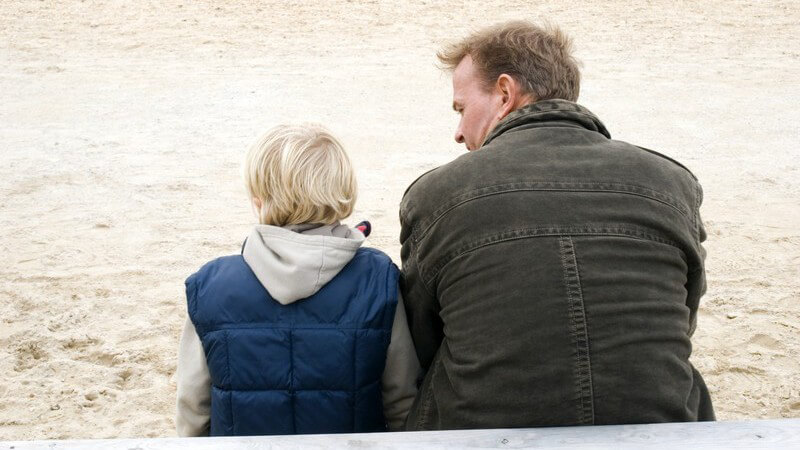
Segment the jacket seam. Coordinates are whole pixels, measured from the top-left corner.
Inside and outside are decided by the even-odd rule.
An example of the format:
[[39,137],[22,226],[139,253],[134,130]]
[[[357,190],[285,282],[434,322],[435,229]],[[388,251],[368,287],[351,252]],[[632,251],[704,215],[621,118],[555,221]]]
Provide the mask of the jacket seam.
[[431,285],[436,285],[436,281],[440,273],[445,267],[459,258],[478,249],[495,244],[521,239],[567,235],[580,236],[613,236],[649,240],[678,248],[682,247],[675,242],[640,230],[631,230],[624,227],[582,227],[576,228],[552,226],[510,230],[502,233],[489,235],[464,245],[446,254],[430,269],[424,272],[418,268],[423,284],[431,283]]
[[266,327],[277,330],[353,330],[357,331],[364,330],[374,330],[379,331],[384,329],[378,326],[374,327],[355,327],[341,326],[335,323],[317,326],[303,325],[305,326],[297,326],[290,324],[283,323],[259,322],[241,326],[236,324],[224,325],[219,325],[212,329],[206,331],[203,335],[219,332],[223,332],[227,330],[262,330]]
[[700,226],[699,209],[701,205],[702,199],[702,192],[699,183],[697,183],[694,190],[695,192],[695,203],[693,212],[693,216],[694,228],[697,242],[700,242]]
[[571,333],[576,353],[576,369],[577,373],[576,382],[577,395],[580,400],[580,424],[594,424],[594,415],[591,370],[591,362],[589,348],[589,343],[583,298],[580,281],[580,276],[577,263],[577,256],[571,236],[564,236],[559,239],[559,243],[567,297]]
[[357,398],[356,400],[358,388],[356,384],[357,380],[356,369],[356,362],[358,359],[357,353],[358,345],[358,333],[353,331],[353,345],[351,363],[351,370],[352,376],[350,393],[353,404],[351,411],[351,429],[355,429],[356,420]]
[[290,329],[289,334],[290,369],[290,377],[289,392],[292,414],[292,429],[293,433],[297,433],[296,414],[296,401],[295,378],[295,363],[293,339],[294,332]]
[[[471,201],[485,197],[513,192],[529,192],[533,191],[550,192],[579,192],[603,194],[624,194],[642,197],[661,203],[674,209],[685,217],[690,218],[690,212],[681,206],[670,196],[642,186],[624,183],[588,182],[568,183],[557,181],[537,181],[533,182],[508,183],[486,186],[468,191],[455,197],[448,203],[433,212],[432,217],[428,222],[419,224],[414,230],[411,237],[417,242],[421,241],[433,226],[437,222],[455,208]],[[577,187],[568,187],[572,185],[588,185],[597,183],[615,187],[618,189],[599,189],[595,186]],[[636,189],[649,191],[650,195],[644,192],[637,192]],[[537,185],[545,186],[549,184],[553,187],[537,187]],[[559,189],[557,185],[565,186]],[[627,187],[631,190],[620,189]]]
[[[241,388],[235,389],[227,389],[217,386],[212,383],[212,386],[223,392],[286,392],[289,390],[285,387],[246,389]],[[343,392],[347,393],[352,391],[349,389],[327,388],[322,388],[314,389],[307,388],[303,389],[295,389],[295,392]],[[365,385],[366,388],[379,382],[378,380]]]
[[[232,383],[231,379],[230,362],[229,337],[227,332],[224,333],[225,347],[225,351],[227,371],[226,375],[227,381],[227,385],[231,387]],[[230,413],[230,424],[233,434],[236,434],[236,423],[234,419],[233,396],[232,394],[228,393],[228,406]]]

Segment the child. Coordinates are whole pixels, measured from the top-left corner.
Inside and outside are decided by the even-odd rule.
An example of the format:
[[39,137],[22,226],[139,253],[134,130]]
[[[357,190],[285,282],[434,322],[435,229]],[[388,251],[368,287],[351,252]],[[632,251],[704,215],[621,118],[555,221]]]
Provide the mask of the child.
[[356,182],[352,166],[340,143],[327,130],[316,125],[274,127],[249,150],[244,165],[244,179],[259,221],[245,241],[241,254],[212,260],[186,280],[188,315],[178,353],[176,430],[180,436],[284,434],[386,431],[401,428],[416,393],[417,361],[398,288],[398,270],[387,255],[375,249],[361,248],[365,235],[338,222],[351,214],[356,198]]

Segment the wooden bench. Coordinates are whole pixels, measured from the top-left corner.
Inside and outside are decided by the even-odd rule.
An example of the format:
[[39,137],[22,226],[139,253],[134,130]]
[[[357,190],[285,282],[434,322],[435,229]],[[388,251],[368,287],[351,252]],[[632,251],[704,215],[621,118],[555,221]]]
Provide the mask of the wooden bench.
[[126,439],[0,442],[0,450],[66,449],[83,450],[105,449],[114,450],[187,449],[210,450],[248,449],[253,450],[282,449],[407,449],[416,448],[461,449],[476,448],[489,449],[542,448],[587,449],[679,449],[683,450],[751,448],[776,449],[800,449],[800,419],[630,425],[448,431],[358,434],[278,436],[252,437]]

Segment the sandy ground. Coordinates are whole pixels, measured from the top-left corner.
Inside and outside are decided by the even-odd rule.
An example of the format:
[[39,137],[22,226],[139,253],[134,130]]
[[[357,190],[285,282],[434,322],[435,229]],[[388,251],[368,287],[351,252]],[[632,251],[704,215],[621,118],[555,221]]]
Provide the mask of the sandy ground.
[[246,147],[268,127],[283,120],[319,120],[340,135],[356,163],[361,189],[356,219],[369,218],[375,227],[370,243],[399,260],[397,206],[405,188],[420,173],[455,157],[464,151],[451,140],[457,118],[450,110],[450,80],[435,68],[434,51],[444,42],[483,25],[510,18],[549,19],[571,33],[584,66],[581,102],[602,118],[614,137],[659,150],[687,164],[702,181],[707,196],[702,211],[708,231],[708,293],[703,300],[693,359],[710,386],[720,419],[800,417],[800,102],[800,9],[794,1],[683,1],[623,2],[501,1],[396,3],[391,1],[261,2],[157,1],[8,1],[0,3],[0,308],[0,439],[88,438],[174,435],[173,408],[177,340],[185,314],[183,279],[210,258],[236,252],[253,221],[239,177],[239,164]]

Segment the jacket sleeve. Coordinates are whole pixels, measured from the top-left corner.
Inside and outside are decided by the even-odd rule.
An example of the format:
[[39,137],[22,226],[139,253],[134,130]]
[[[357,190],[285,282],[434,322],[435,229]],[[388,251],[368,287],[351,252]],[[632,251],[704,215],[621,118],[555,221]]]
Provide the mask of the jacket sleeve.
[[180,437],[208,436],[210,423],[211,379],[201,341],[191,320],[187,318],[182,334],[179,348],[177,370],[177,393],[176,426],[177,432]]
[[402,296],[398,292],[398,302],[392,328],[391,339],[387,354],[387,358],[382,380],[382,391],[384,415],[388,423],[390,431],[398,431],[403,429],[404,422],[413,402],[417,392],[417,386],[416,381],[419,375],[420,367],[408,327]]
[[705,228],[701,219],[699,209],[702,202],[702,188],[697,184],[697,192],[695,216],[696,224],[697,256],[694,264],[690,263],[689,272],[687,279],[687,305],[690,311],[690,321],[688,334],[692,337],[697,325],[697,313],[701,297],[705,294],[707,287],[705,272],[705,267],[706,251],[702,244],[706,240],[707,236]]
[[[400,284],[405,305],[409,328],[421,368],[425,372],[429,369],[444,337],[443,326],[439,313],[440,309],[438,301],[425,284],[418,263],[420,257],[413,234],[413,218],[403,214],[401,207],[401,234],[400,239],[402,246],[401,250],[402,272]],[[408,201],[404,197],[404,202]]]

